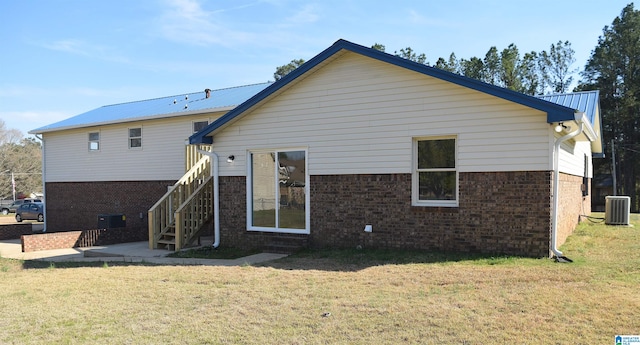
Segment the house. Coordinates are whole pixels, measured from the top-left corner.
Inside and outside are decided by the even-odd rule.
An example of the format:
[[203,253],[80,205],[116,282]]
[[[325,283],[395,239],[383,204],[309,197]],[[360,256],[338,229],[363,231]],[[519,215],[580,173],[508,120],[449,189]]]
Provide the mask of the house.
[[[148,240],[147,212],[185,172],[200,157],[193,147],[184,146],[188,137],[269,85],[270,82],[216,90],[210,90],[148,100],[104,106],[53,124],[29,131],[43,140],[43,170],[46,201],[45,222],[47,232],[94,229],[101,227],[119,226],[125,230],[117,236],[120,241]],[[113,225],[114,216],[119,219]]]
[[341,39],[277,82],[106,106],[30,132],[42,135],[46,205],[45,219],[47,232],[115,227],[120,240],[148,240],[151,248],[180,249],[193,243],[205,232],[213,229],[214,245],[286,251],[298,246],[395,248],[511,254],[536,257],[563,256],[559,248],[584,214],[591,213],[590,190],[593,158],[602,155],[600,112],[597,91],[535,97],[528,96],[397,57]]
[[[204,208],[214,212],[216,244],[239,247],[270,247],[291,239],[316,247],[369,247],[513,254],[534,257],[563,256],[559,248],[584,214],[590,214],[589,186],[592,176],[592,157],[602,153],[601,128],[597,91],[544,97],[531,97],[374,50],[341,39],[312,59],[188,138],[191,145],[211,145],[207,153],[212,159],[210,171],[214,202]],[[152,247],[160,243],[160,233],[151,234]],[[185,214],[177,221],[184,223]]]

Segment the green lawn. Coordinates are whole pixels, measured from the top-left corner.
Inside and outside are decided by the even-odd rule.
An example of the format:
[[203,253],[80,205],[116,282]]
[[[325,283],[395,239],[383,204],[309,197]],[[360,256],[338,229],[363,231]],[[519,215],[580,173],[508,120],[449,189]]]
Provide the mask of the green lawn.
[[[399,344],[613,344],[615,334],[640,334],[640,228],[620,227],[583,223],[561,248],[575,263],[563,264],[547,259],[537,259],[412,252],[353,250],[339,251],[310,251],[260,266],[226,267],[125,265],[98,264],[74,265],[25,262],[0,258],[0,339],[3,344]],[[634,214],[633,221],[638,226],[638,217]]]

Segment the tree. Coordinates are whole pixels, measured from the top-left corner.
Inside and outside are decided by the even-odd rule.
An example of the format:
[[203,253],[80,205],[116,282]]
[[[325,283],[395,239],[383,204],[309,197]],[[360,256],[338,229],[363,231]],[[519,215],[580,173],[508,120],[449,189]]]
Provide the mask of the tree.
[[542,77],[540,73],[538,61],[539,61],[539,57],[535,50],[524,55],[520,64],[520,73],[522,80],[522,85],[521,92],[531,95],[535,95],[544,92],[544,88],[541,83]]
[[5,122],[1,119],[0,120],[0,146],[11,143],[18,143],[22,138],[22,134],[19,130],[15,129],[7,129],[6,126]]
[[549,54],[545,51],[541,52],[541,59],[547,73],[544,75],[546,83],[551,86],[553,92],[559,93],[563,93],[567,92],[570,85],[573,80],[572,74],[576,72],[576,69],[571,70],[571,66],[575,61],[574,56],[575,52],[571,47],[570,41],[558,41],[557,45],[552,43]]
[[512,43],[500,53],[500,70],[499,74],[501,83],[505,88],[516,91],[521,91],[522,87],[522,84],[520,76],[520,55],[517,47]]
[[[640,87],[640,62],[638,58],[640,54],[640,11],[634,10],[633,4],[629,4],[622,11],[620,16],[615,18],[611,26],[605,26],[596,47],[592,52],[583,72],[581,83],[577,90],[600,89],[600,102],[603,121],[603,131],[604,143],[608,143],[613,139],[616,143],[617,171],[619,175],[617,179],[622,182],[618,192],[632,197],[632,210],[638,211],[638,184],[637,173],[640,168]],[[603,172],[612,169],[609,160],[597,160],[594,165],[597,171]]]
[[467,77],[479,80],[486,80],[485,73],[485,68],[484,63],[482,59],[473,56],[470,60],[461,59],[460,64],[460,70],[461,74]]
[[297,68],[302,65],[305,61],[304,59],[294,59],[289,63],[285,65],[277,67],[275,72],[273,76],[276,81],[280,80],[283,77]]
[[500,80],[501,62],[500,57],[498,54],[497,48],[493,45],[485,55],[483,62],[484,68],[484,81],[491,84],[495,85],[499,85]]
[[385,45],[377,43],[375,43],[371,48],[385,53],[386,49]]
[[454,73],[458,73],[460,70],[460,63],[457,59],[455,53],[451,53],[448,60],[446,60],[443,58],[439,58],[434,66],[434,67]]
[[15,180],[16,194],[23,193],[27,195],[33,192],[42,192],[41,157],[41,143],[31,138],[23,139],[19,130],[6,128],[4,121],[0,120],[0,198],[7,198],[8,199],[13,197],[13,183]]
[[429,64],[426,60],[426,56],[424,53],[420,54],[416,54],[414,50],[410,47],[408,47],[400,50],[400,52],[394,52],[394,55],[413,61],[422,64]]

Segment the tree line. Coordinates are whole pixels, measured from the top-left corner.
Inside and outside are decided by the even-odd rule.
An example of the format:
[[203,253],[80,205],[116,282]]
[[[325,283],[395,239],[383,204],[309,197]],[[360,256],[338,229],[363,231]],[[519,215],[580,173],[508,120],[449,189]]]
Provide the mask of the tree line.
[[[605,27],[583,70],[571,67],[575,63],[574,52],[569,41],[559,41],[551,45],[548,51],[520,53],[516,45],[512,44],[501,50],[493,45],[483,57],[459,58],[452,52],[448,58],[438,58],[432,67],[441,69],[529,95],[536,95],[568,92],[577,72],[580,78],[573,92],[595,90],[600,90],[600,105],[603,131],[602,138],[607,159],[594,159],[594,176],[611,175],[615,170],[618,183],[615,194],[631,196],[633,212],[638,212],[640,208],[638,197],[640,191],[640,11],[634,9],[634,4],[630,3],[623,8],[620,15],[613,20],[612,24]],[[392,54],[419,63],[429,65],[426,54],[417,52],[410,46]],[[296,59],[285,65],[277,67],[273,77],[277,80],[304,63],[304,59]],[[371,48],[386,52],[384,44],[376,43]],[[611,161],[610,156],[615,156],[615,162]]]
[[41,143],[33,138],[23,138],[22,134],[19,130],[7,128],[4,121],[0,119],[0,199],[13,199],[14,195],[14,184],[16,198],[28,197],[32,193],[38,193],[43,191],[42,184],[42,156]]
[[[569,87],[573,81],[573,75],[578,69],[571,69],[575,61],[575,53],[569,41],[560,41],[550,45],[549,51],[536,52],[532,51],[521,55],[517,46],[513,43],[500,51],[493,45],[482,58],[476,57],[458,59],[455,53],[451,53],[447,59],[439,57],[433,67],[437,68],[519,92],[531,95],[545,94],[550,92],[561,93],[567,92]],[[425,53],[417,53],[412,47],[407,47],[398,51],[394,51],[394,55],[422,64],[430,65]],[[277,67],[273,77],[278,80],[304,63],[305,59],[294,59],[288,64]],[[385,44],[375,43],[372,48],[381,51],[386,52]]]

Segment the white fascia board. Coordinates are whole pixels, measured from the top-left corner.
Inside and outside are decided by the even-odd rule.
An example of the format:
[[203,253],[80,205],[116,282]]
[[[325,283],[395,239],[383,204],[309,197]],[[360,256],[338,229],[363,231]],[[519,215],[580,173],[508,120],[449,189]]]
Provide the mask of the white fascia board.
[[593,142],[597,140],[597,135],[594,130],[592,126],[592,125],[587,118],[585,113],[583,112],[577,112],[573,115],[575,116],[575,120],[578,125],[582,124],[584,125],[583,130],[583,132],[587,138],[590,142]]

